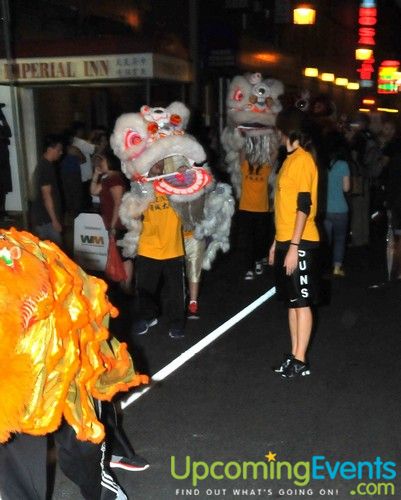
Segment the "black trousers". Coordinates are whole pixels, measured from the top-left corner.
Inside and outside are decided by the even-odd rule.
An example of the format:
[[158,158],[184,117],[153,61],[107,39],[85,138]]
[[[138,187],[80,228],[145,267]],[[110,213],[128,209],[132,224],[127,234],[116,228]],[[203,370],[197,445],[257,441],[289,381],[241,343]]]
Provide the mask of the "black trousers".
[[122,425],[122,419],[121,412],[119,412],[115,403],[104,402],[102,405],[103,409],[102,414],[102,422],[106,428],[107,452],[107,459],[111,459],[111,455],[122,456],[132,458],[135,456],[135,451],[124,431]]
[[159,309],[158,305],[159,301],[157,296],[161,286],[161,294],[164,298],[164,310],[170,328],[183,328],[185,323],[185,291],[184,268],[184,257],[161,260],[148,258],[143,256],[137,256],[135,263],[136,291],[135,311],[137,319],[149,320],[159,316]]
[[268,256],[269,246],[272,242],[273,224],[272,213],[266,212],[254,212],[239,210],[238,215],[238,236],[239,240],[238,245],[241,252],[244,265],[247,270],[252,270],[256,261],[259,261]]
[[[0,494],[2,500],[45,500],[47,496],[47,462],[48,436],[34,436],[26,434],[18,434],[13,437],[11,441],[0,446]],[[88,500],[114,500],[127,498],[105,467],[104,459],[105,455],[105,444],[97,445],[90,442],[78,440],[72,427],[64,422],[58,430],[51,435],[54,439],[60,468],[66,476],[79,486],[82,496]]]

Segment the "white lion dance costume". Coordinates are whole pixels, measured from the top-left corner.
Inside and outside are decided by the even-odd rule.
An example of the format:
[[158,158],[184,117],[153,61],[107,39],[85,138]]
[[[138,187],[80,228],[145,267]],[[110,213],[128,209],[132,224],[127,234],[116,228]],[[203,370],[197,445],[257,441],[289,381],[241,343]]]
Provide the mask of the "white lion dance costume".
[[240,199],[242,182],[241,165],[241,153],[245,153],[251,163],[261,164],[268,163],[273,166],[277,153],[279,143],[275,125],[277,114],[281,111],[282,107],[278,98],[284,91],[283,85],[280,81],[273,79],[262,79],[261,73],[256,73],[234,77],[230,84],[226,101],[227,115],[227,125],[222,134],[221,141],[226,153],[225,159],[236,197]]
[[122,170],[131,182],[131,190],[124,195],[119,216],[129,231],[119,243],[123,248],[123,254],[128,257],[135,257],[137,250],[138,242],[142,229],[141,215],[155,198],[156,194],[167,195],[171,205],[181,218],[184,231],[193,231],[194,237],[199,240],[207,240],[209,243],[203,257],[202,268],[209,269],[218,251],[228,252],[231,220],[234,210],[234,202],[229,185],[215,182],[208,168],[204,166],[206,159],[205,151],[195,138],[184,132],[189,119],[189,110],[183,103],[174,102],[166,108],[143,106],[139,113],[127,113],[118,118],[110,141],[114,152],[122,163]]

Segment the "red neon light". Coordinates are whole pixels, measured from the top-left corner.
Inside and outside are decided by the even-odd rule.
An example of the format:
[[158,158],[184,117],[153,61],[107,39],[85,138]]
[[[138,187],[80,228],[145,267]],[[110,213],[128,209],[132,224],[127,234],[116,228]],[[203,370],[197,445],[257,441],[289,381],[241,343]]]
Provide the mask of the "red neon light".
[[376,43],[374,38],[376,33],[376,29],[374,28],[364,27],[360,27],[359,30],[359,38],[358,43],[362,45],[375,45]]
[[387,67],[393,67],[398,68],[400,64],[400,61],[396,60],[383,60],[380,66]]
[[377,22],[377,9],[375,8],[370,8],[360,7],[359,12],[359,23],[360,25],[369,26],[374,26]]
[[360,79],[363,80],[370,80],[374,72],[374,68],[373,63],[375,62],[373,57],[368,60],[362,62],[360,69],[358,67],[357,71],[360,75]]
[[[364,46],[375,46],[376,44],[375,38],[376,30],[373,26],[377,24],[377,7],[366,7],[360,6],[359,11],[359,15],[358,44]],[[374,72],[374,65],[375,61],[373,56],[369,59],[363,61],[361,65],[357,70],[360,80],[371,80]]]
[[362,80],[371,80],[372,75],[374,71],[372,70],[368,70],[362,67],[356,70],[359,73],[361,81]]

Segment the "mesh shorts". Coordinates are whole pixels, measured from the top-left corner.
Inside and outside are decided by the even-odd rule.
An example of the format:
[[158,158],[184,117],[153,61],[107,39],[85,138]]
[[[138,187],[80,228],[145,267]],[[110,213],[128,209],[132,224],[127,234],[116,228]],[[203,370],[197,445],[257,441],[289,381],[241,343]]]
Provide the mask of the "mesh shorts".
[[319,248],[305,249],[298,249],[298,269],[294,271],[292,275],[287,276],[284,261],[288,249],[280,248],[275,251],[275,276],[277,295],[277,299],[285,301],[288,308],[295,308],[308,307],[317,304],[320,300],[320,255]]

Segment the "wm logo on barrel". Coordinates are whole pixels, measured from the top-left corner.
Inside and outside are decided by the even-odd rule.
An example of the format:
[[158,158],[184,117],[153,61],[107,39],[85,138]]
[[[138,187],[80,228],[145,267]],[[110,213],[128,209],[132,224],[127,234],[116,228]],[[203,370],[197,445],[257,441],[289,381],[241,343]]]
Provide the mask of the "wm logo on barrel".
[[103,236],[89,235],[81,235],[81,243],[84,244],[97,246],[101,246],[104,245],[104,240]]

